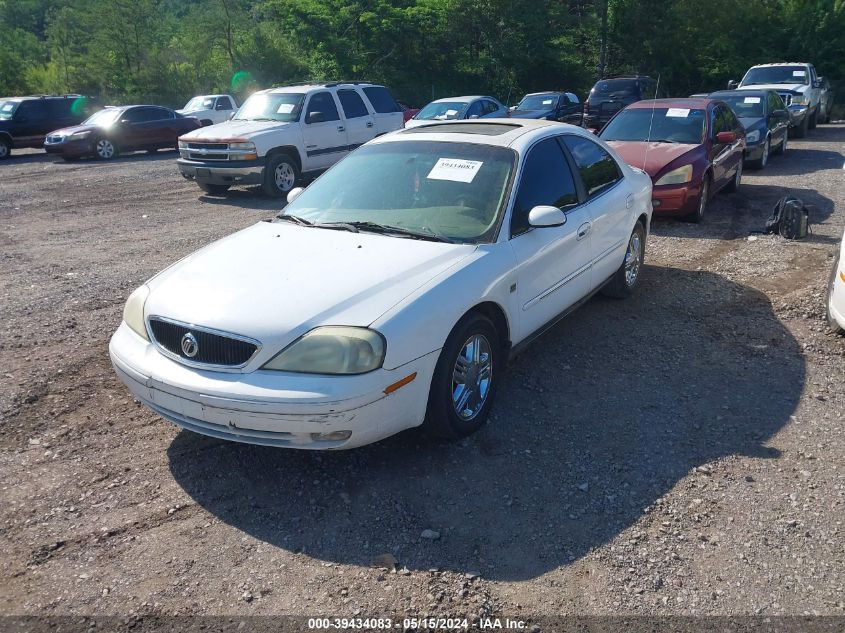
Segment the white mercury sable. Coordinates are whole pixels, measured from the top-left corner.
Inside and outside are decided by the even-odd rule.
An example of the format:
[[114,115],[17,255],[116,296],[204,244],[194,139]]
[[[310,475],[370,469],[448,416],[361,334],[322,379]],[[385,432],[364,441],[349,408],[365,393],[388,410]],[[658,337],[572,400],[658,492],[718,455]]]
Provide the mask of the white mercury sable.
[[305,189],[292,190],[284,213],[205,247],[158,274],[129,296],[122,323],[110,341],[110,353],[116,372],[142,402],[178,426],[218,438],[284,447],[335,449],[357,447],[421,424],[437,435],[455,438],[472,433],[485,422],[509,355],[600,289],[614,297],[626,297],[637,287],[652,210],[650,178],[622,162],[606,144],[581,128],[548,121],[498,119],[431,124],[379,137],[352,153]]

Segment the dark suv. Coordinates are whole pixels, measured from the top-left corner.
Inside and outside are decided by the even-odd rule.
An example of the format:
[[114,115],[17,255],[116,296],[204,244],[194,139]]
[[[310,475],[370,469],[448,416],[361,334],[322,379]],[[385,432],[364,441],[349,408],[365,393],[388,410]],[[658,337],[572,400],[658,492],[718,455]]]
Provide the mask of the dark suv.
[[584,104],[584,126],[590,128],[601,128],[619,111],[632,103],[646,99],[662,98],[667,95],[658,94],[658,86],[655,80],[646,76],[633,76],[612,78],[599,80],[592,88],[587,99]]
[[9,157],[13,148],[42,147],[47,133],[56,129],[78,124],[87,118],[93,111],[90,100],[80,95],[66,95],[62,96],[35,96],[0,98],[0,160]]

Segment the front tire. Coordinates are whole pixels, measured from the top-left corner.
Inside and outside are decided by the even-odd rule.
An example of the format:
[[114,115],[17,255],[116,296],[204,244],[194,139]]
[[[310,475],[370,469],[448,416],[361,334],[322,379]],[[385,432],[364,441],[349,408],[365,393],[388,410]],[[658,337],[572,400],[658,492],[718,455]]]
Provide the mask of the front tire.
[[119,153],[117,146],[110,140],[106,138],[99,138],[94,142],[93,147],[94,154],[97,159],[104,160],[109,160],[117,157]]
[[504,368],[504,353],[500,335],[492,322],[482,314],[473,312],[463,318],[455,327],[448,337],[439,357],[432,380],[423,429],[432,436],[454,440],[472,434],[485,424],[491,408],[500,375]]
[[603,289],[602,293],[610,297],[620,299],[630,297],[637,288],[644,260],[646,239],[644,226],[638,221],[629,239],[623,263]]
[[783,135],[783,138],[777,149],[772,152],[775,155],[783,155],[787,149],[789,135],[787,131],[787,133]]
[[10,157],[12,148],[11,142],[5,138],[0,138],[0,160],[6,159]]
[[710,196],[710,179],[709,174],[705,174],[703,178],[696,211],[689,214],[685,217],[686,220],[693,223],[698,223],[702,222]]
[[231,185],[220,184],[216,184],[201,182],[197,182],[197,184],[202,191],[208,194],[220,196],[225,194],[229,189]]
[[760,158],[753,161],[749,161],[749,167],[759,170],[763,169],[767,165],[771,147],[771,141],[770,137],[767,137],[764,143],[763,147],[763,151]]
[[831,307],[833,299],[834,289],[839,267],[839,257],[837,256],[834,260],[828,283],[826,302],[826,317],[830,330],[834,333],[840,335],[845,335],[845,330],[834,317]]
[[287,154],[276,154],[268,159],[264,172],[264,180],[262,185],[262,189],[266,195],[273,197],[284,197],[294,188],[299,180],[300,175],[298,166],[292,157]]

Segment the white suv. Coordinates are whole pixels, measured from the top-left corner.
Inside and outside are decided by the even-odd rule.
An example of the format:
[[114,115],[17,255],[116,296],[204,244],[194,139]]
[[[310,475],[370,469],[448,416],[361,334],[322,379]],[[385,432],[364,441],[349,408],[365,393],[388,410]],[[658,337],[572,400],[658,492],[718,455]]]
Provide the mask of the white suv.
[[760,90],[770,89],[776,91],[782,98],[789,109],[791,116],[791,125],[794,129],[796,137],[800,138],[804,136],[808,128],[813,130],[822,117],[820,101],[822,80],[817,74],[813,64],[799,62],[756,65],[749,69],[737,86],[736,82],[729,82],[729,88]]
[[219,195],[225,193],[232,185],[259,184],[266,194],[279,197],[287,194],[303,176],[313,176],[328,168],[359,146],[380,135],[403,128],[403,112],[385,86],[362,82],[336,82],[312,85],[300,85],[264,90],[251,95],[229,121],[197,130],[179,138],[180,158],[177,162],[182,175],[195,181],[204,192]]
[[203,125],[210,125],[224,122],[230,118],[237,108],[235,99],[230,95],[220,94],[218,95],[203,95],[194,97],[181,109],[176,111],[186,116],[190,116],[199,119]]

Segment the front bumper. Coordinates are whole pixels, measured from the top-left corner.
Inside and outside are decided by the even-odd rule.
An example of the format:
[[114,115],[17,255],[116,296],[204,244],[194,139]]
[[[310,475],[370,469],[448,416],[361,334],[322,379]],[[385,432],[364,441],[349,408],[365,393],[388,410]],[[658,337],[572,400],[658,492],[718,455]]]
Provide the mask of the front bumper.
[[58,143],[53,143],[45,142],[44,147],[45,151],[49,154],[60,155],[66,157],[81,157],[92,153],[91,141],[87,139],[80,139],[82,140],[65,141]]
[[[429,386],[439,352],[434,351],[393,370],[380,369],[360,376],[320,376],[258,370],[248,373],[215,372],[187,367],[162,355],[155,346],[134,333],[124,322],[110,340],[109,350],[113,366],[118,376],[141,402],[177,426],[202,434],[233,441],[272,446],[311,449],[347,449],[371,443],[422,423],[427,404]],[[383,389],[416,371],[417,377],[409,383],[386,396]],[[348,439],[320,439],[319,435],[340,431],[350,432]]]
[[176,161],[181,174],[184,178],[210,184],[232,185],[243,184],[259,184],[263,183],[264,160],[260,159],[252,161],[199,161],[181,158]]
[[697,211],[700,185],[691,183],[686,183],[679,185],[667,185],[653,186],[652,195],[653,212],[658,215],[684,215]]

